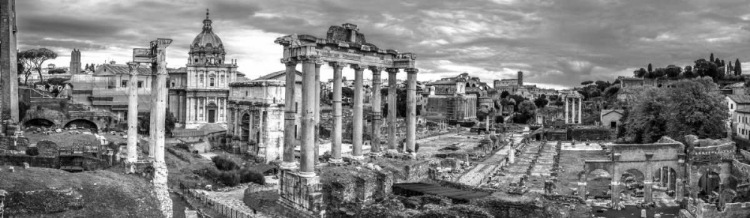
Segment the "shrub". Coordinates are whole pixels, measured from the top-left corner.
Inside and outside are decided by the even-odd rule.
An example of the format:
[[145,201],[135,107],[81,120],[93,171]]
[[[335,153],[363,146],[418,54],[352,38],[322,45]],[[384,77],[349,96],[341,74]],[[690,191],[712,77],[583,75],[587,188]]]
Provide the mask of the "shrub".
[[244,169],[239,171],[240,177],[240,182],[242,183],[246,183],[251,182],[262,185],[265,185],[265,177],[259,172],[252,170],[246,169]]
[[226,171],[230,171],[239,169],[239,166],[233,161],[227,157],[225,156],[214,156],[212,159],[213,162],[219,170]]
[[222,183],[227,186],[235,186],[239,184],[240,182],[240,178],[237,172],[235,171],[219,171],[219,173],[218,180]]
[[30,156],[37,156],[39,155],[39,151],[37,147],[30,147],[25,150],[25,153]]

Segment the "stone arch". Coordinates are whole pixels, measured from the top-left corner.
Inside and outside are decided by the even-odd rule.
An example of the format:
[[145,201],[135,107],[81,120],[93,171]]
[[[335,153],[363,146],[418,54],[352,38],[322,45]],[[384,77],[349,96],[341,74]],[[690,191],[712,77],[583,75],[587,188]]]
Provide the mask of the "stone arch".
[[93,121],[86,119],[74,119],[65,123],[64,128],[73,127],[80,127],[87,128],[92,130],[92,132],[98,132],[99,124]]
[[31,118],[22,123],[24,127],[29,127],[33,126],[49,128],[54,127],[58,126],[57,125],[55,122],[49,119],[45,118]]
[[240,116],[239,123],[240,137],[241,141],[249,141],[250,131],[250,123],[251,117],[252,115],[248,112],[250,111],[243,111]]
[[651,169],[652,175],[650,179],[652,182],[651,186],[652,194],[652,199],[674,197],[678,197],[677,190],[682,189],[683,173],[680,166],[674,163],[670,163],[664,164],[656,163],[651,165]]
[[608,170],[601,168],[596,168],[596,169],[588,171],[584,178],[585,178],[586,188],[586,192],[591,196],[595,198],[600,197],[609,197],[610,187],[612,180],[612,174]]

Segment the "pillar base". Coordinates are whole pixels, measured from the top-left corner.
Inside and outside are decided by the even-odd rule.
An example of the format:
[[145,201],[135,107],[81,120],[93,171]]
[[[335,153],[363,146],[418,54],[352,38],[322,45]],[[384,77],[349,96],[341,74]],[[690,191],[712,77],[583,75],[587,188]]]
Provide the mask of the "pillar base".
[[351,156],[351,159],[357,161],[363,161],[365,159],[364,156],[360,155],[358,156]]
[[384,156],[383,155],[383,153],[381,152],[371,152],[370,151],[369,156],[378,157]]
[[296,174],[300,176],[301,177],[309,178],[314,177],[316,177],[316,173],[314,172],[297,172]]
[[389,149],[385,151],[388,153],[399,153],[397,149]]
[[292,170],[297,168],[297,163],[295,162],[282,162],[280,166],[281,169],[284,170]]

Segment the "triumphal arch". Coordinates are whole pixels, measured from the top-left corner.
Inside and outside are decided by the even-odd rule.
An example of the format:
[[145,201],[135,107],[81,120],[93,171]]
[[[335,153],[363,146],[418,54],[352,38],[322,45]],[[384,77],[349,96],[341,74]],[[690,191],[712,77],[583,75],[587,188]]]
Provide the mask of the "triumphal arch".
[[[616,144],[609,146],[609,160],[585,160],[584,170],[580,175],[578,193],[585,200],[587,196],[587,182],[591,182],[586,178],[596,171],[603,171],[611,177],[610,194],[613,207],[618,207],[622,192],[642,186],[644,202],[652,202],[652,189],[658,180],[659,187],[665,187],[666,191],[674,194],[675,200],[681,200],[684,194],[684,182],[686,178],[686,162],[685,145],[668,137],[664,137],[657,142],[650,144]],[[623,181],[623,178],[627,178],[626,174],[633,175],[632,181]]]
[[[322,212],[322,196],[320,192],[319,178],[315,175],[315,164],[317,160],[318,135],[317,131],[320,119],[320,67],[326,63],[333,68],[333,100],[334,122],[332,134],[332,164],[344,162],[341,154],[342,134],[342,116],[341,85],[343,68],[350,67],[355,71],[353,106],[353,149],[351,159],[360,160],[364,158],[362,149],[363,141],[363,72],[369,69],[372,73],[372,85],[373,93],[379,93],[381,88],[381,73],[384,69],[388,74],[388,112],[387,123],[396,124],[396,94],[397,88],[396,75],[402,68],[407,74],[407,127],[405,145],[405,151],[415,157],[416,121],[416,83],[418,70],[416,66],[416,55],[411,53],[403,53],[390,49],[383,49],[366,41],[365,35],[359,32],[357,25],[348,23],[341,26],[330,26],[325,39],[309,35],[289,35],[276,39],[276,43],[283,46],[284,52],[280,62],[286,65],[286,84],[294,84],[296,64],[302,64],[303,84],[301,93],[294,93],[294,85],[287,85],[285,92],[285,116],[284,149],[281,179],[281,197],[291,203],[314,213]],[[298,169],[294,153],[295,144],[294,129],[296,108],[294,99],[296,95],[302,95],[301,116],[301,158]],[[380,131],[373,131],[370,155],[381,155]],[[388,149],[395,151],[397,147],[396,125],[388,125]],[[378,130],[381,124],[381,107],[373,107],[372,113],[373,127]],[[380,95],[372,95],[372,105],[381,105]]]

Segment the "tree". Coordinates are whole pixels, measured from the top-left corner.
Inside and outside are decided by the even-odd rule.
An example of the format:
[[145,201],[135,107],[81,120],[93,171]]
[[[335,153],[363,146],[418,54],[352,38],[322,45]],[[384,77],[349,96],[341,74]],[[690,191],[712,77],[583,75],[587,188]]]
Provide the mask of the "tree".
[[598,89],[601,91],[603,91],[610,86],[611,86],[611,83],[607,82],[609,81],[604,81],[598,80],[600,81],[596,81],[595,84],[596,84]]
[[603,95],[607,98],[612,97],[616,97],[616,96],[620,89],[620,87],[616,86],[612,86],[610,87],[609,87],[605,90]]
[[537,108],[545,108],[545,107],[549,101],[545,98],[543,98],[539,97],[541,98],[537,98],[534,100],[534,104],[535,104]]
[[666,75],[670,78],[678,78],[682,71],[680,67],[677,67],[673,65],[670,65],[666,70]]
[[643,90],[633,103],[625,124],[625,137],[627,141],[638,143],[653,143],[663,136],[668,136],[679,141],[684,141],[684,136],[692,134],[702,138],[722,138],[726,136],[725,122],[729,115],[727,105],[723,101],[722,96],[717,92],[718,88],[711,78],[703,78],[688,80],[681,80],[673,84],[674,88],[668,89],[647,88]]
[[686,78],[693,78],[695,77],[695,73],[692,70],[692,66],[685,66],[684,69],[683,77]]
[[589,81],[585,81],[581,83],[581,85],[586,86],[593,83],[593,81],[587,80]]
[[512,101],[514,105],[515,105],[514,110],[517,111],[519,110],[518,105],[526,99],[519,95],[511,95],[509,97],[514,101]]
[[645,68],[640,68],[639,70],[635,71],[634,72],[634,76],[638,78],[642,78],[649,72],[644,69]]
[[533,118],[536,113],[536,109],[537,109],[536,105],[530,101],[526,100],[525,100],[518,105],[518,110],[521,116],[522,116],[527,120],[531,118]]
[[715,58],[714,60],[714,55],[712,52],[710,55],[710,62],[714,62]]
[[500,96],[500,98],[505,98],[511,94],[507,91],[503,91]]
[[652,72],[652,65],[650,62],[648,65],[648,71],[649,73]]
[[735,71],[735,75],[739,76],[742,75],[741,62],[739,62],[739,59],[736,59],[734,67]]
[[[19,60],[23,62],[28,68],[36,70],[38,73],[40,81],[43,81],[42,73],[41,72],[44,62],[48,60],[57,58],[57,54],[53,51],[46,48],[40,48],[38,49],[32,49],[21,52],[18,54]],[[27,73],[25,83],[28,78],[28,74]]]

